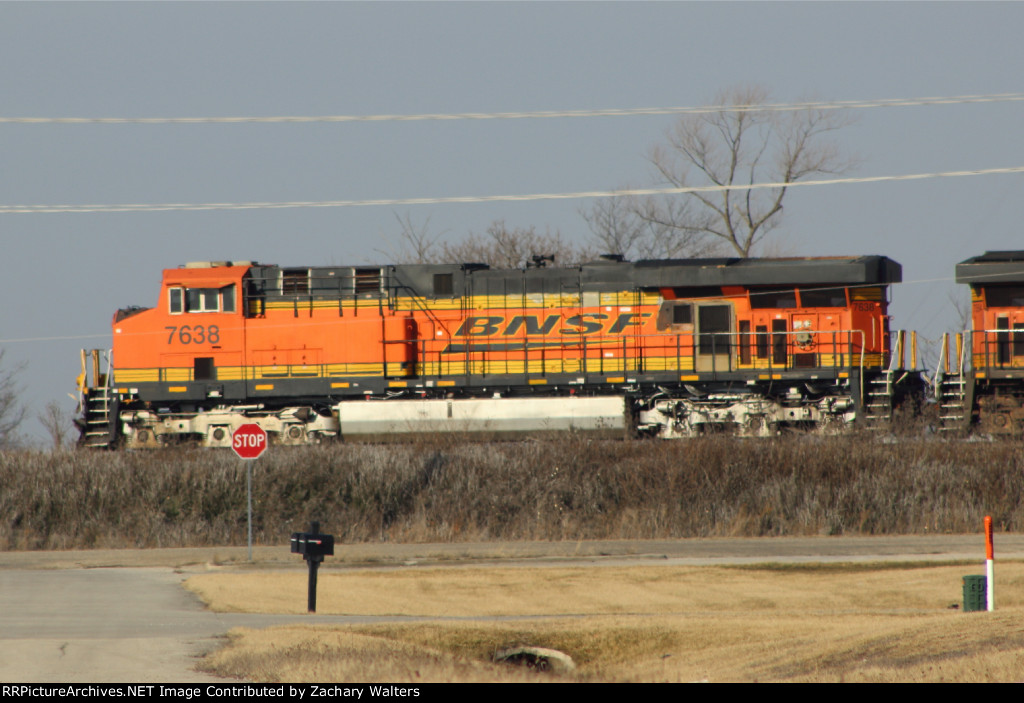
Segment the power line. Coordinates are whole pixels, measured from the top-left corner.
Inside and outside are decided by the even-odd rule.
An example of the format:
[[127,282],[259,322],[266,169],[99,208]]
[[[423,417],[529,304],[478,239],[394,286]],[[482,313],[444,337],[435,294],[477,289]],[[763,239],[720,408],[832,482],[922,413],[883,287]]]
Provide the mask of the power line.
[[847,184],[889,182],[987,175],[1024,173],[1024,166],[1014,167],[881,176],[783,182],[770,182],[753,184],[633,189],[556,193],[542,193],[515,195],[467,196],[318,201],[195,203],[16,205],[0,206],[0,214],[87,213],[230,210],[307,208],[422,205],[429,204],[455,204],[501,202],[517,202],[699,193],[821,186]]
[[911,98],[890,98],[875,100],[819,101],[761,104],[692,106],[578,110],[475,113],[447,113],[309,116],[278,116],[110,118],[40,117],[0,117],[0,123],[13,124],[228,124],[251,123],[329,123],[524,119],[566,118],[579,117],[612,117],[679,114],[702,114],[726,112],[825,110],[857,109],[1024,101],[1024,93],[999,93],[993,94]]

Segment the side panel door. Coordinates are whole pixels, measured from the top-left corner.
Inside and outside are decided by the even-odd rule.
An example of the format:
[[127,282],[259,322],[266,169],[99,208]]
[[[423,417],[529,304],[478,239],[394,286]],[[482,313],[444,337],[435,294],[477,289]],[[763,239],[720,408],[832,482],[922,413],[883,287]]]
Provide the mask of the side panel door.
[[698,372],[724,372],[733,369],[732,353],[734,345],[733,322],[733,310],[731,305],[726,303],[696,303],[696,328],[697,335],[696,368]]

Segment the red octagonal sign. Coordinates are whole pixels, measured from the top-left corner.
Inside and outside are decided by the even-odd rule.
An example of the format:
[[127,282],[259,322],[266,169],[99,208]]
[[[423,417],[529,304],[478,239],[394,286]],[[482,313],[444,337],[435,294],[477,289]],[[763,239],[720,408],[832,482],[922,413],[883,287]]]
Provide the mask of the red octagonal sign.
[[232,436],[232,449],[241,459],[256,459],[265,451],[268,445],[267,433],[256,423],[248,423],[235,430]]

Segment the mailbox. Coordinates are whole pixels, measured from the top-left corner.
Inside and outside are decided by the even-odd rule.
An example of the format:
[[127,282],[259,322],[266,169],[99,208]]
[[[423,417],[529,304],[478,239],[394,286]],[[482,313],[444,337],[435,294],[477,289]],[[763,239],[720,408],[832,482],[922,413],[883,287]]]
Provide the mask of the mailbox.
[[291,539],[291,552],[303,555],[305,559],[310,560],[322,561],[324,556],[334,556],[334,539],[333,535],[313,533],[293,533]]
[[319,530],[319,522],[313,521],[311,525],[311,533],[293,533],[291,537],[291,553],[302,554],[307,563],[309,573],[308,582],[308,613],[316,613],[316,607],[317,571],[325,556],[334,556],[334,535],[321,534]]

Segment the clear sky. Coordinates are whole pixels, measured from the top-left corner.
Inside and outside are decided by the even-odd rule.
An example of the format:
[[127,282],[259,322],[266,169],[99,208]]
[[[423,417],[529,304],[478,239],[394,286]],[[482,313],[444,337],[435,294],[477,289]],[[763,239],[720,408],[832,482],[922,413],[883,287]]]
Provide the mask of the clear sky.
[[[844,101],[1022,92],[1024,3],[218,3],[1,3],[0,12],[0,117],[248,117],[541,111],[705,105],[721,90],[743,84],[762,84],[779,103],[811,98]],[[664,137],[672,116],[514,120],[273,124],[0,124],[0,205],[322,201],[588,191],[653,183],[646,152]],[[124,213],[0,213],[1,344],[8,364],[26,362],[22,382],[32,415],[23,429],[38,436],[42,430],[34,415],[51,399],[70,407],[79,348],[110,346],[110,318],[118,307],[154,304],[162,269],[197,260],[254,260],[291,266],[386,262],[385,241],[397,235],[396,213],[456,240],[501,218],[510,226],[536,226],[582,241],[588,231],[577,211],[586,201]],[[787,196],[784,222],[774,235],[787,252],[806,255],[886,254],[903,264],[905,282],[893,292],[894,327],[915,328],[931,339],[952,325],[953,264],[989,249],[1023,249],[1024,176],[1016,174],[802,188]],[[1024,102],[857,109],[837,140],[859,163],[851,177],[1024,166]]]

